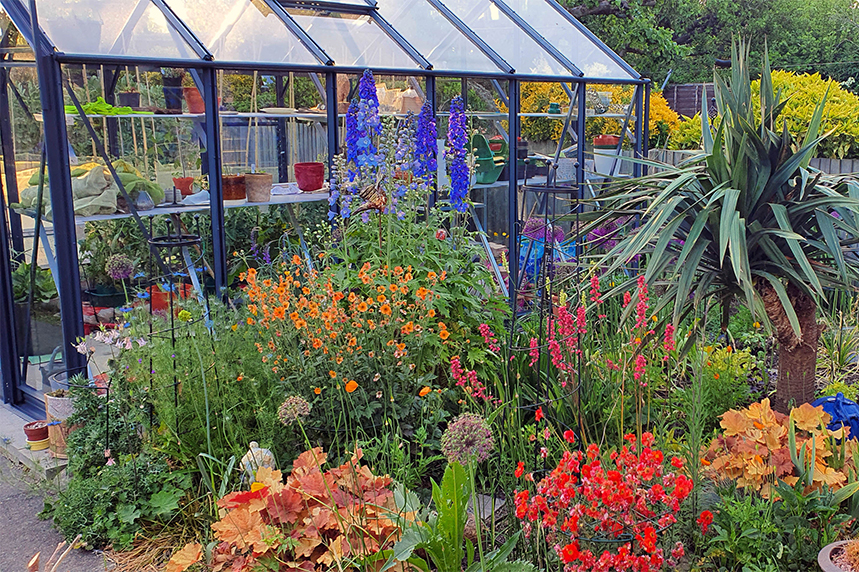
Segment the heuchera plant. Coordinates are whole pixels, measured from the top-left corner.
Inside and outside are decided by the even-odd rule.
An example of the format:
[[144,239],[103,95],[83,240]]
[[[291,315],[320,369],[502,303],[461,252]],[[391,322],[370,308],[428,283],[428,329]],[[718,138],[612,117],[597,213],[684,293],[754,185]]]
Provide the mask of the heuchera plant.
[[[516,491],[515,502],[517,517],[526,521],[524,528],[527,536],[532,534],[534,525],[541,528],[548,542],[559,556],[567,572],[634,570],[640,572],[659,570],[666,564],[673,567],[684,554],[683,545],[678,542],[671,550],[667,560],[663,548],[659,547],[659,534],[674,523],[682,501],[688,497],[693,487],[692,480],[682,474],[683,461],[674,456],[666,468],[663,452],[653,448],[653,434],[643,433],[639,444],[635,434],[625,435],[626,445],[609,455],[609,462],[604,462],[598,446],[592,443],[585,451],[566,451],[555,469],[537,484],[536,492],[532,497],[528,490]],[[572,432],[567,431],[564,438],[569,442],[575,441]],[[600,547],[602,552],[594,551],[592,547]],[[523,473],[517,468],[517,477]]]
[[[848,443],[845,437],[850,428],[846,427],[833,431],[826,428],[831,418],[821,407],[814,407],[807,403],[793,409],[789,416],[771,410],[769,398],[740,410],[730,410],[722,415],[720,424],[725,433],[714,439],[702,460],[708,474],[714,478],[736,480],[737,486],[761,492],[763,496],[768,497],[778,478],[793,487],[799,479],[797,464],[805,465],[814,462],[812,483],[808,490],[815,490],[825,485],[837,490],[847,482],[847,471],[854,467],[853,457],[854,441]],[[806,458],[800,461],[797,455],[804,451]]]
[[[399,528],[391,519],[395,511],[394,493],[390,490],[391,478],[387,476],[374,476],[368,467],[359,464],[361,450],[357,451],[350,461],[339,467],[323,472],[321,468],[328,458],[321,448],[315,448],[301,454],[294,463],[291,472],[284,485],[280,471],[262,468],[257,471],[251,490],[231,493],[219,500],[222,518],[211,526],[218,543],[212,549],[205,569],[215,572],[222,570],[241,572],[261,569],[302,572],[350,568],[353,564],[390,546],[399,536]],[[203,547],[199,544],[190,544],[172,556],[165,572],[182,572],[203,559]]]

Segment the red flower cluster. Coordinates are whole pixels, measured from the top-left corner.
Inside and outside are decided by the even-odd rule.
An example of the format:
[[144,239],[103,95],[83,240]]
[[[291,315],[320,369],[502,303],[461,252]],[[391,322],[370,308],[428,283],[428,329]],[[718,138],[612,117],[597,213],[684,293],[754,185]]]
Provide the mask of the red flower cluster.
[[603,319],[607,317],[607,315],[603,313],[599,312],[600,304],[601,306],[604,302],[601,296],[600,285],[599,278],[595,275],[593,275],[590,280],[591,287],[590,292],[590,300],[595,303],[598,311],[598,319]]
[[[527,489],[515,494],[516,517],[525,520],[526,535],[534,524],[545,529],[547,541],[551,543],[565,565],[566,572],[603,571],[609,570],[645,572],[661,569],[665,562],[664,550],[658,546],[658,533],[674,523],[682,501],[688,497],[693,487],[691,479],[673,470],[682,468],[683,462],[673,457],[666,468],[663,452],[652,448],[653,435],[644,433],[639,444],[634,434],[626,435],[628,444],[609,456],[610,462],[604,466],[599,447],[592,443],[585,451],[565,452],[557,467],[539,483],[533,498]],[[634,540],[618,543],[598,554],[585,547],[592,539],[622,539],[626,534]],[[682,545],[674,545],[669,562],[683,554]]]
[[696,523],[700,526],[702,534],[706,534],[709,528],[713,521],[713,514],[708,510],[704,510],[699,516]]
[[476,371],[463,369],[459,356],[454,356],[451,360],[451,374],[456,386],[463,388],[466,393],[475,399],[482,400],[491,404],[499,405],[501,401],[489,394],[487,388],[478,378]]

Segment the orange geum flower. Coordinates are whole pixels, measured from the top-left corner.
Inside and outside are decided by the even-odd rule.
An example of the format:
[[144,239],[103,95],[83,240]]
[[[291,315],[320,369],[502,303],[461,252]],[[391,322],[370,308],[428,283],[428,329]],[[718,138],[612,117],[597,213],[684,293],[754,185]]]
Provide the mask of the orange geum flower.
[[322,340],[318,338],[314,338],[312,344],[313,348],[315,349],[319,349],[323,344]]
[[379,311],[384,315],[389,316],[393,313],[392,312],[391,307],[387,304],[385,304],[381,306]]
[[254,324],[254,320],[252,318],[248,317],[246,321],[246,322],[248,325],[252,325]]
[[397,275],[399,275],[403,273],[404,271],[402,267],[398,266],[397,265],[394,269],[394,273]]
[[390,284],[389,286],[389,290],[392,292],[397,292],[398,290],[398,286],[395,284]]
[[345,389],[347,393],[351,393],[355,391],[358,387],[358,383],[354,380],[351,380],[346,383],[345,388]]
[[315,389],[314,387],[314,394],[319,395],[321,394],[322,390],[320,387],[316,387]]
[[292,260],[291,260],[293,265],[299,265],[301,264],[301,260],[299,256],[297,255],[293,255]]
[[405,343],[400,343],[396,345],[398,351],[404,351],[406,347]]
[[430,309],[427,311],[427,315],[432,318],[433,317],[435,317],[436,313],[437,312],[433,309]]
[[439,335],[443,341],[444,340],[448,339],[449,335],[450,335],[449,331],[445,330],[442,330],[439,334]]
[[363,301],[359,304],[358,304],[357,308],[359,312],[366,312],[368,309],[368,305],[364,302]]
[[335,371],[331,370],[328,373],[331,378],[333,379],[337,377],[337,373]]
[[402,334],[409,334],[413,332],[414,330],[414,325],[412,321],[408,321],[401,329]]
[[430,387],[429,386],[425,386],[420,390],[419,395],[420,397],[424,397],[432,391]]
[[335,360],[335,361],[338,365],[342,364],[344,358],[342,356],[338,356]]
[[446,330],[447,328],[444,322],[438,322],[438,327],[442,330]]
[[383,303],[386,302],[387,299],[385,295],[381,294],[377,296],[376,299],[379,303]]
[[350,292],[348,296],[348,302],[353,303],[357,298],[354,292]]

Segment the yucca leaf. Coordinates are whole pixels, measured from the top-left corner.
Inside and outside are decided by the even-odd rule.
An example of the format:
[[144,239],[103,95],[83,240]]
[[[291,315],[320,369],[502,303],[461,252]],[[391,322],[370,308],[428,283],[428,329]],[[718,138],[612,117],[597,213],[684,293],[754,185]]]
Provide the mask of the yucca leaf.
[[739,216],[736,210],[737,201],[741,193],[739,189],[725,189],[725,197],[722,206],[720,216],[719,241],[719,264],[723,263],[730,239],[732,235],[731,226],[735,218],[735,215]]
[[781,281],[773,275],[767,272],[757,271],[755,274],[766,279],[773,288],[777,295],[782,305],[791,326],[794,334],[797,338],[801,338],[801,330],[797,316],[788,296],[785,288]]

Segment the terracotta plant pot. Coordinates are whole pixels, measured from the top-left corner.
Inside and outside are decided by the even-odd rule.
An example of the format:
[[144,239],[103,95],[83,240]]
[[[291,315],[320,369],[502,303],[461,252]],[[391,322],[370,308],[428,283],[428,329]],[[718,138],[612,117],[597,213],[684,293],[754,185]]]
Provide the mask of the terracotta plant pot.
[[271,195],[272,183],[273,179],[271,173],[248,173],[244,175],[245,179],[245,187],[248,202],[262,203],[270,201]]
[[593,142],[594,147],[606,148],[607,147],[616,147],[620,141],[620,137],[616,135],[599,135],[594,137]]
[[245,175],[222,175],[223,200],[244,200],[246,197]]
[[175,187],[181,191],[182,196],[188,196],[193,194],[192,185],[193,187],[194,177],[175,177],[172,179]]
[[183,94],[188,107],[188,113],[198,114],[205,113],[205,103],[199,91],[196,87],[183,87]]
[[304,163],[295,163],[294,168],[295,176],[299,189],[306,192],[317,191],[323,187],[324,177],[324,164],[320,162],[306,162]]
[[[162,311],[167,312],[170,306],[170,297],[169,292],[162,291],[157,285],[152,285],[147,290],[150,295],[150,303],[152,311]],[[177,285],[178,295],[174,295],[173,306],[174,304],[174,311],[177,315],[179,311],[178,303],[180,299],[184,299],[190,297],[193,293],[193,286],[190,284]]]
[[43,420],[29,422],[23,426],[24,431],[28,441],[33,442],[48,439],[48,426],[47,421]]

